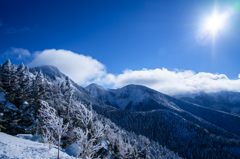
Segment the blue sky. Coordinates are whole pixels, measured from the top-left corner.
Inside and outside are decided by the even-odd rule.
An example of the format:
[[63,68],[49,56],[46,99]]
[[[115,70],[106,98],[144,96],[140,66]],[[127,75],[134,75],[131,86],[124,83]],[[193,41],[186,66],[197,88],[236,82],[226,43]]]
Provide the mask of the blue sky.
[[[239,82],[240,74],[240,0],[219,1],[200,0],[170,0],[166,1],[120,0],[95,0],[49,1],[43,0],[39,1],[25,0],[0,0],[0,63],[4,63],[9,57],[14,64],[24,63],[34,66],[49,64],[59,67],[61,71],[68,75],[81,85],[86,85],[91,82],[95,82],[110,87],[120,87],[128,83],[142,84],[164,92],[165,88],[160,87],[167,78],[162,79],[164,70],[176,75],[180,73],[184,73],[184,79],[199,76],[203,74],[211,74],[211,79],[216,77],[220,79],[224,76],[233,82]],[[214,9],[221,14],[228,13],[224,28],[218,31],[214,38],[210,35],[205,35],[203,26],[207,17],[213,13]],[[232,91],[232,87],[240,87],[238,83],[233,86],[224,88]],[[202,39],[196,38],[201,36],[206,36]],[[213,84],[209,83],[206,87]]]

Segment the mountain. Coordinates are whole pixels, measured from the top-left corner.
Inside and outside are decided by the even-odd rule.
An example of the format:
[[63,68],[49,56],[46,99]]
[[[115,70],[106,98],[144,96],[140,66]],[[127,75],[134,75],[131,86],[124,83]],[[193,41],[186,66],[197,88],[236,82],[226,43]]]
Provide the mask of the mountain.
[[[101,153],[106,152],[112,155],[123,156],[131,155],[146,156],[141,158],[147,158],[146,155],[149,154],[148,158],[160,158],[153,154],[158,154],[163,158],[178,158],[178,156],[185,158],[240,158],[240,140],[238,127],[240,122],[239,117],[231,114],[222,112],[215,110],[166,95],[146,87],[138,85],[129,85],[119,89],[107,89],[96,84],[92,84],[85,88],[78,85],[59,71],[56,67],[48,66],[42,66],[31,70],[32,73],[27,73],[30,78],[23,78],[29,80],[29,86],[21,85],[21,81],[15,83],[15,79],[20,80],[19,76],[27,72],[18,72],[21,67],[13,67],[8,63],[1,67],[11,69],[7,72],[1,70],[0,91],[4,91],[0,95],[0,111],[4,111],[4,115],[0,117],[5,120],[2,127],[8,127],[8,131],[14,129],[16,134],[19,132],[26,133],[26,128],[31,128],[29,132],[34,133],[37,129],[37,125],[40,114],[36,114],[41,106],[41,101],[49,104],[66,123],[68,120],[71,126],[68,133],[64,138],[62,144],[66,146],[75,138],[72,131],[73,127],[80,124],[77,117],[80,112],[78,106],[81,102],[89,109],[88,103],[92,103],[92,108],[97,114],[97,118],[94,119],[93,123],[99,121],[97,125],[107,125],[107,132],[103,133],[105,137],[104,141],[110,141],[108,148],[101,149]],[[90,128],[93,131],[92,127],[82,127],[86,129]],[[28,115],[30,120],[24,120]],[[13,91],[9,87],[17,89]],[[127,158],[138,158],[136,157],[124,157]],[[9,86],[9,81],[13,85]],[[174,151],[175,153],[169,151]]]
[[[57,84],[62,82],[65,81],[65,80],[67,76],[60,71],[57,67],[49,65],[43,65],[45,66],[41,66],[30,69],[30,72],[34,73],[35,71],[39,71],[41,70],[43,74],[47,77],[49,77],[52,81],[53,79],[53,83],[57,83]],[[78,98],[78,100],[83,102],[84,103],[88,103],[90,101],[94,104],[98,104],[102,105],[101,101],[100,103],[96,98],[93,98],[91,97],[89,92],[84,88],[75,83],[74,81],[70,79],[71,83],[77,91],[75,91],[75,95],[74,97]]]
[[96,84],[92,84],[86,87],[86,88],[91,94],[93,96],[101,101],[106,104],[109,105],[125,110],[141,111],[145,111],[161,109],[172,109],[176,110],[181,111],[177,105],[170,101],[166,98],[167,96],[161,93],[143,86],[137,85],[129,85],[124,87],[120,89],[109,89],[103,88],[103,87]]
[[[71,153],[82,158],[151,158],[155,159],[162,158],[180,158],[177,154],[171,151],[157,142],[150,139],[140,134],[136,134],[133,132],[128,132],[121,128],[105,117],[97,113],[92,109],[102,108],[106,110],[112,109],[113,107],[105,105],[95,98],[91,97],[88,91],[79,86],[75,87],[73,82],[67,77],[62,76],[54,67],[48,66],[44,69],[37,72],[33,68],[29,73],[29,69],[22,64],[19,66],[13,65],[8,59],[0,68],[0,127],[3,132],[13,135],[23,133],[40,134],[43,141],[48,143],[50,148],[52,144],[58,144],[58,155],[61,146],[62,148],[73,147]],[[0,156],[5,158],[8,151],[13,151],[10,149],[6,149],[0,152]],[[43,72],[46,70],[51,73],[60,75],[57,80],[55,75],[48,76]],[[4,140],[0,137],[0,143]],[[47,151],[43,149],[41,151]],[[26,148],[31,150],[31,148]]]
[[42,65],[44,66],[34,67],[36,68],[31,68],[30,71],[34,73],[34,71],[38,71],[37,72],[41,70],[44,74],[52,79],[59,79],[61,82],[61,80],[66,78],[66,75],[59,71],[59,69],[57,67],[49,65]]
[[[113,122],[127,130],[132,131],[138,134],[142,134],[167,146],[168,148],[177,152],[183,157],[189,158],[189,153],[198,156],[199,153],[206,151],[204,144],[205,145],[210,145],[209,140],[215,140],[214,144],[225,146],[225,144],[234,138],[238,144],[240,133],[239,129],[240,123],[240,117],[232,114],[222,112],[205,107],[169,96],[143,86],[135,85],[129,85],[119,89],[107,89],[94,83],[85,88],[90,92],[92,96],[97,98],[105,104],[114,106],[116,108],[107,108],[107,106],[94,108],[97,112],[112,120]],[[193,150],[189,150],[190,146]],[[239,148],[238,150],[235,152],[239,152]]]
[[190,114],[198,117],[216,126],[234,134],[240,136],[240,129],[237,128],[240,127],[240,117],[235,115],[211,109],[195,104],[181,100],[175,98],[161,93],[151,89],[144,86],[136,85],[129,85],[119,89],[105,89],[102,87],[95,84],[91,84],[85,88],[91,93],[91,95],[97,98],[106,104],[108,104],[124,110],[145,111],[157,110],[162,109],[172,111],[182,116],[189,112]]
[[[227,154],[234,152],[231,156],[239,151],[238,147],[235,146],[239,144],[239,132],[238,128],[239,124],[239,117],[226,113],[221,112],[169,96],[143,86],[135,85],[129,85],[119,89],[107,89],[101,86],[95,84],[91,84],[85,88],[78,86],[75,88],[79,88],[76,96],[78,101],[89,101],[93,103],[93,108],[98,114],[102,115],[126,130],[139,134],[144,135],[153,140],[159,142],[163,145],[179,154],[183,157],[198,156],[203,152],[204,152],[206,156],[211,156],[211,149],[219,149],[213,156],[216,156],[216,153],[226,157],[226,154],[221,154],[223,152],[228,152]],[[59,71],[57,75],[63,79],[65,78]],[[51,79],[56,79],[56,77],[50,75]],[[208,151],[204,145],[208,145],[209,149]],[[44,68],[42,69],[43,74],[45,74]],[[217,147],[221,145],[221,150]],[[56,71],[55,71],[51,74],[56,74]]]
[[[41,66],[30,69],[31,73],[32,72],[34,71],[32,70],[39,71],[41,70],[43,74],[50,78],[50,79],[54,80],[58,82],[60,82],[64,81],[67,76],[61,72],[60,71],[57,67],[49,65],[43,65],[45,66]],[[76,88],[81,92],[85,93],[86,94],[88,93],[85,89],[77,84],[73,81],[71,80],[72,85]]]
[[240,116],[240,94],[239,92],[235,92],[223,91],[224,92],[210,93],[206,93],[202,92],[195,94],[187,94],[179,96],[177,96],[175,97],[192,103],[193,103],[216,110],[227,112],[233,114]]

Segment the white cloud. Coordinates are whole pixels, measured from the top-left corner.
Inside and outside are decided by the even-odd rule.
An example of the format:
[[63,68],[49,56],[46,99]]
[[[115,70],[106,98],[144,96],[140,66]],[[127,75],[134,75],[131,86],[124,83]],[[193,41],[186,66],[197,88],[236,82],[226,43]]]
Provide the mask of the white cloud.
[[215,74],[203,72],[197,73],[191,70],[177,70],[171,71],[165,68],[134,70],[127,69],[121,74],[117,75],[111,74],[106,72],[106,68],[103,64],[89,56],[81,55],[70,51],[64,50],[58,50],[52,49],[50,50],[45,50],[40,52],[36,52],[33,61],[28,65],[31,67],[45,65],[52,65],[58,67],[60,71],[67,75],[77,83],[81,85],[86,85],[92,82],[97,83],[101,85],[110,87],[119,88],[129,84],[143,85],[161,92],[169,95],[173,95],[185,93],[196,93],[201,91],[206,92],[231,91],[235,91],[240,92],[240,75],[238,75],[239,79],[231,80],[224,74]]
[[239,73],[238,78],[240,78],[240,74]]
[[50,50],[45,50],[41,52],[36,52],[33,61],[28,65],[31,67],[39,66],[44,65],[52,65],[58,67],[59,70],[68,76],[77,83],[81,85],[84,85],[89,84],[90,81],[94,79],[99,78],[106,74],[105,67],[104,65],[96,60],[89,56],[86,56],[69,51],[65,50],[58,50],[52,49]]
[[26,58],[31,56],[30,52],[28,50],[21,48],[13,48],[15,47],[12,48],[4,53],[4,56],[7,58],[13,58],[19,60],[24,60]]
[[216,74],[201,72],[196,74],[196,73],[190,70],[182,71],[177,70],[173,71],[170,71],[164,68],[160,69],[144,69],[135,71],[131,70],[126,70],[121,74],[119,75],[107,74],[104,78],[95,80],[95,82],[100,84],[107,85],[112,85],[117,88],[122,87],[129,84],[134,84],[143,85],[169,95],[173,95],[185,93],[196,93],[201,91],[206,92],[230,91],[235,91],[240,92],[240,79],[232,80],[228,79],[226,75],[222,74]]

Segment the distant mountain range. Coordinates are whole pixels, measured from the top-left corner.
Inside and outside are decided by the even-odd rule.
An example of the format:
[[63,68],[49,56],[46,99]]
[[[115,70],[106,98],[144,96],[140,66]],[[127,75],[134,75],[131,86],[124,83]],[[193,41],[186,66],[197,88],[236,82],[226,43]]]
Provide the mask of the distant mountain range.
[[[201,118],[208,122],[226,130],[236,135],[240,136],[240,116],[234,115],[229,113],[223,112],[192,103],[169,96],[156,91],[151,89],[144,86],[136,85],[128,85],[120,89],[106,89],[100,86],[95,84],[90,85],[85,88],[91,93],[91,95],[98,99],[105,104],[110,105],[123,110],[141,111],[162,110],[168,110],[177,113],[180,115],[190,114]],[[234,128],[231,124],[235,125]]]
[[[234,156],[240,156],[240,116],[238,115],[239,105],[239,93],[229,92],[216,95],[205,94],[191,95],[172,97],[140,85],[128,85],[119,89],[107,89],[96,84],[91,84],[84,88],[78,85],[72,81],[73,86],[78,90],[75,99],[84,102],[93,102],[93,109],[98,113],[109,119],[117,125],[126,130],[136,132],[134,133],[144,135],[153,140],[157,141],[171,150],[178,153],[182,157],[189,158],[193,158],[200,155],[211,158],[218,158],[215,156],[220,156],[219,158],[230,158]],[[42,70],[43,74],[44,74],[51,78],[60,81],[67,77],[59,71],[56,67],[48,66],[35,67],[35,70]],[[225,152],[229,152],[226,154],[235,154],[227,157]]]
[[222,91],[224,92],[210,93],[206,93],[202,92],[195,94],[189,94],[178,96],[175,97],[192,103],[193,103],[207,107],[213,109],[226,112],[233,114],[240,115],[240,92],[236,92]]

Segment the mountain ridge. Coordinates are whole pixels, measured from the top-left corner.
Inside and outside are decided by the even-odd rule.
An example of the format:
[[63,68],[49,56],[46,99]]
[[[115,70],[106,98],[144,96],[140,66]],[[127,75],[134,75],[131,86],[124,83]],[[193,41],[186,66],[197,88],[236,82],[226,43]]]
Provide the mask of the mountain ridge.
[[[144,135],[155,141],[160,142],[169,149],[179,153],[182,157],[189,158],[189,154],[192,154],[197,157],[202,151],[206,151],[206,154],[210,155],[210,153],[202,146],[206,144],[211,147],[209,144],[213,142],[212,148],[218,145],[222,145],[222,147],[229,149],[227,145],[232,144],[231,141],[234,141],[235,145],[240,141],[239,136],[233,134],[239,134],[233,130],[219,127],[215,121],[207,118],[205,120],[203,115],[210,111],[210,118],[213,112],[217,113],[213,118],[220,116],[220,122],[221,124],[224,115],[229,115],[221,113],[181,100],[168,96],[156,91],[143,86],[130,85],[125,87],[123,89],[103,89],[101,85],[97,90],[101,87],[101,91],[107,93],[111,97],[106,97],[103,92],[100,99],[92,95],[87,88],[81,88],[86,91],[77,93],[76,100],[84,101],[93,103],[93,109],[99,114],[109,119],[117,125],[126,130],[135,132],[135,133]],[[147,95],[142,98],[142,95],[139,96],[138,92],[143,92],[151,94],[155,94],[147,105],[152,107],[145,107],[143,106],[133,110],[134,103],[129,104],[130,100],[127,98],[132,97],[135,101],[139,101],[136,99],[141,99],[141,101],[146,102],[146,97],[151,97]],[[122,108],[117,106],[120,102],[125,104]],[[158,97],[165,97],[160,101],[151,102],[153,101],[160,98]],[[114,98],[118,98],[118,102],[111,103]],[[237,125],[234,120],[229,123]],[[130,93],[135,89],[135,95]],[[195,109],[190,109],[187,107],[192,107]],[[231,114],[229,118],[233,118]],[[185,137],[189,136],[189,140]],[[127,102],[123,103],[124,99]],[[238,117],[236,122],[239,122]],[[183,140],[187,143],[182,143]],[[103,99],[107,99],[104,102]],[[200,150],[199,147],[203,147]],[[226,151],[225,149],[220,151]],[[141,90],[136,90],[136,88]],[[192,150],[189,148],[192,147]],[[160,108],[160,104],[162,104]]]
[[[119,89],[108,89],[104,90],[103,94],[95,94],[99,91],[96,91],[98,87],[96,87],[94,94],[90,93],[104,103],[110,105],[114,106],[123,110],[144,111],[148,111],[161,109],[165,109],[175,111],[180,114],[185,112],[184,111],[188,112],[193,115],[205,120],[215,125],[220,128],[222,128],[236,135],[240,136],[240,130],[237,128],[240,127],[240,116],[234,115],[205,107],[172,97],[156,91],[156,90],[151,89],[144,86],[136,85],[128,85],[124,87]],[[146,94],[144,95],[140,94],[140,97],[136,95],[140,92]],[[233,128],[229,123],[231,123],[235,125]],[[89,91],[89,86],[85,88]],[[91,86],[97,86],[96,84]],[[123,104],[123,106],[117,104]]]

